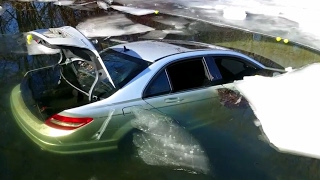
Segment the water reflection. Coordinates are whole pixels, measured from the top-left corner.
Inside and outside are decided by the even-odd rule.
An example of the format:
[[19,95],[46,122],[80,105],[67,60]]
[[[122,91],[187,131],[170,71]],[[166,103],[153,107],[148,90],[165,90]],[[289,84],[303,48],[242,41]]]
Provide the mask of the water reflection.
[[33,30],[37,29],[46,28],[59,27],[65,25],[75,26],[86,17],[89,17],[103,12],[102,10],[96,9],[94,11],[90,11],[73,9],[69,7],[65,6],[58,6],[53,3],[43,3],[35,1],[34,2],[6,1],[1,6],[7,10],[0,16],[1,19],[0,24],[1,30],[1,34],[10,34],[27,32]]

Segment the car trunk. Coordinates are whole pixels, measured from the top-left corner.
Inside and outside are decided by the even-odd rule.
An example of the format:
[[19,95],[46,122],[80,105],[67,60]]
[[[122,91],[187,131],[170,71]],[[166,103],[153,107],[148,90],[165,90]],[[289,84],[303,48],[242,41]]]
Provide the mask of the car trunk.
[[[44,121],[49,117],[64,110],[76,107],[107,98],[113,94],[150,65],[150,63],[139,58],[137,58],[112,50],[107,49],[99,54],[91,42],[77,30],[72,27],[66,26],[60,28],[40,29],[29,32],[27,41],[29,49],[42,49],[59,50],[60,57],[55,66],[42,68],[28,72],[25,76],[20,86],[23,99],[28,108],[35,116]],[[33,55],[46,54],[45,52],[36,51]]]
[[[114,85],[110,76],[99,55],[99,54],[91,42],[78,31],[72,27],[65,26],[59,28],[41,29],[28,32],[27,47],[34,50],[32,55],[47,54],[47,50],[46,52],[39,51],[43,49],[56,50],[56,53],[60,53],[60,59],[55,66],[49,67],[43,67],[39,69],[28,72],[25,76],[20,86],[23,99],[27,107],[35,116],[44,121],[49,117],[62,111],[68,109],[84,105],[94,101],[93,97],[95,93],[100,93],[106,90],[106,88],[102,89],[98,82],[105,82],[108,86],[109,90],[107,94],[105,92],[103,97],[107,97],[114,92]],[[85,61],[86,66],[80,68],[80,70],[85,71],[84,74],[80,74],[79,68]],[[91,67],[91,69],[86,71],[85,67]]]
[[[24,78],[20,86],[23,99],[28,109],[37,117],[41,120],[44,121],[49,117],[66,109],[72,108],[84,105],[89,103],[88,98],[84,94],[80,93],[74,88],[67,83],[64,79],[61,79],[60,72],[62,67],[58,66],[53,67],[41,69],[27,73]],[[68,76],[72,76],[71,72]]]

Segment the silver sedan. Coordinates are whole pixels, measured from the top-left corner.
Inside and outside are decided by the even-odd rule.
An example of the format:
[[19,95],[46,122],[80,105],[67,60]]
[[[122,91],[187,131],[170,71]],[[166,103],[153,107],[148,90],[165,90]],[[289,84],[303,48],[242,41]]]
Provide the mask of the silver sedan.
[[55,65],[28,72],[22,82],[13,89],[11,96],[11,107],[16,120],[23,131],[44,150],[59,153],[78,153],[117,149],[119,141],[134,129],[130,121],[135,118],[131,107],[137,107],[166,115],[177,121],[187,129],[193,129],[216,121],[219,117],[219,110],[223,103],[219,100],[223,89],[233,90],[233,81],[240,80],[245,76],[255,75],[262,71],[269,76],[284,70],[269,68],[249,57],[240,53],[221,47],[196,42],[161,40],[146,40],[116,45],[99,52],[95,48],[92,43],[73,27],[66,27],[31,31],[27,37],[28,44],[42,50],[60,53],[60,61]]

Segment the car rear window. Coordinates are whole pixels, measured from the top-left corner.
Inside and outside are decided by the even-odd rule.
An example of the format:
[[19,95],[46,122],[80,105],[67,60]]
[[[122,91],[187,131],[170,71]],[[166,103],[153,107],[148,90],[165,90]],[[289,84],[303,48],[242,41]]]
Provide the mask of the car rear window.
[[151,63],[142,59],[137,58],[115,51],[110,49],[101,53],[100,55],[114,83],[117,88],[121,88],[125,85],[140,73],[148,67]]

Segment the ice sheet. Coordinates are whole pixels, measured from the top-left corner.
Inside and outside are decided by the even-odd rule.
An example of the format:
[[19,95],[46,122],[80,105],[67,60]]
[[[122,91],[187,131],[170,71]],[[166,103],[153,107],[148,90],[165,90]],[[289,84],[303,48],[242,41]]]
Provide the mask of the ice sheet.
[[57,5],[64,6],[68,5],[72,5],[75,1],[76,0],[57,0],[59,1],[55,1],[54,4]]
[[163,19],[164,18],[160,18],[156,16],[156,17],[153,18],[154,21],[159,22],[166,25],[173,26],[177,29],[181,29],[185,28],[185,25],[189,23],[190,23],[190,21],[184,18],[176,17],[171,17]]
[[160,10],[160,13],[166,13],[199,19],[218,25],[223,25],[230,26],[276,37],[279,36],[290,41],[294,41],[299,43],[316,49],[320,49],[320,33],[319,35],[320,26],[316,19],[319,15],[320,5],[320,1],[312,0],[301,1],[297,0],[212,0],[192,0],[188,1],[182,0],[156,0],[147,2],[142,0],[115,0],[118,2],[131,6],[145,8],[156,9]]
[[[226,26],[252,31],[252,32],[265,34],[270,36],[279,37],[283,39],[289,39],[289,42],[295,42],[316,49],[320,49],[320,33],[319,35],[320,26],[317,22],[317,18],[320,14],[320,1],[314,0],[307,0],[303,1],[295,0],[192,0],[188,1],[184,0],[155,0],[151,1],[139,0],[115,0],[116,3],[124,4],[126,7],[114,6],[117,10],[132,14],[142,15],[154,13],[154,10],[159,10],[160,13],[164,13],[197,19],[217,25]],[[108,9],[109,5],[103,0],[96,1],[92,0],[83,1],[77,0],[72,4],[73,0],[36,0],[44,2],[53,2],[58,5],[65,5],[77,9],[91,10],[96,7]],[[134,31],[141,29],[141,25],[133,27]],[[98,33],[104,35],[107,30],[99,30]],[[34,0],[19,0],[22,1],[36,1]],[[119,30],[113,28],[112,32]]]
[[90,38],[95,37],[101,37],[116,36],[127,35],[131,34],[142,33],[154,30],[153,28],[140,24],[132,22],[132,21],[125,17],[125,15],[121,14],[114,14],[112,15],[104,16],[100,17],[96,17],[90,18],[80,23],[76,26],[77,29],[85,35],[85,36]]
[[122,6],[117,6],[113,5],[111,6],[114,10],[115,9],[119,11],[125,12],[130,14],[139,16],[144,15],[151,14],[155,13],[155,10],[149,9],[133,8]]
[[132,111],[137,119],[132,120],[132,126],[142,131],[139,133],[135,133],[133,137],[133,141],[138,150],[138,154],[144,162],[150,165],[165,166],[171,166],[175,168],[183,169],[190,171],[207,174],[210,172],[209,165],[209,161],[206,154],[197,140],[183,128],[175,123],[174,123],[172,119],[168,117],[155,112],[144,110],[140,108],[134,107]]
[[262,130],[272,145],[281,151],[294,153],[311,157],[320,158],[320,145],[319,141],[320,133],[320,107],[318,104],[320,101],[320,83],[319,79],[320,75],[320,63],[315,63],[287,73],[273,77],[265,77],[259,76],[247,77],[242,81],[235,82],[236,87],[249,102],[256,116],[259,120]]

